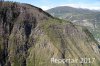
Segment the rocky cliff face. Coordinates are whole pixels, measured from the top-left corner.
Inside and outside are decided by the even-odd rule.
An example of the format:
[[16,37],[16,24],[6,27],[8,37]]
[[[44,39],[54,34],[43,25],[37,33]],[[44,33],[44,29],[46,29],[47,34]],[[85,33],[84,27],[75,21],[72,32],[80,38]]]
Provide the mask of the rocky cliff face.
[[[54,18],[47,13],[41,10],[41,9],[34,6],[32,6],[28,4],[13,3],[9,2],[4,2],[0,8],[0,66],[99,66],[100,64],[100,58],[99,50],[100,48],[98,43],[96,42],[91,34],[86,28],[74,25],[68,21],[61,20],[56,18]],[[89,63],[87,60],[87,63],[83,62],[84,63],[68,63],[64,61],[63,63],[55,63],[51,62],[51,58],[62,59],[69,59],[67,58],[73,59],[78,58],[76,59],[81,60],[81,58],[91,58],[92,61],[94,57],[95,59],[93,63]]]

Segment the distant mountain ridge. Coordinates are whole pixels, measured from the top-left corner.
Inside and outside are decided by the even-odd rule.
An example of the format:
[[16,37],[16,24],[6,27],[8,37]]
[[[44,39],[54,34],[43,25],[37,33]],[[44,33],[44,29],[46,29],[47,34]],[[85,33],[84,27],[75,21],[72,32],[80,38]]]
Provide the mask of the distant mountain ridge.
[[100,26],[100,11],[85,9],[79,8],[75,8],[67,6],[59,6],[61,7],[57,7],[47,10],[47,12],[54,16],[59,18],[62,19],[69,20],[75,24],[78,25],[85,26],[93,33],[94,37],[98,40],[100,40],[100,28],[99,30]]
[[94,10],[85,9],[81,8],[76,8],[68,6],[60,6],[58,7],[52,8],[48,10],[47,11],[47,12],[52,13],[54,13],[56,15],[61,13],[62,14],[66,13],[70,13],[83,14],[88,14],[100,12],[100,11]]

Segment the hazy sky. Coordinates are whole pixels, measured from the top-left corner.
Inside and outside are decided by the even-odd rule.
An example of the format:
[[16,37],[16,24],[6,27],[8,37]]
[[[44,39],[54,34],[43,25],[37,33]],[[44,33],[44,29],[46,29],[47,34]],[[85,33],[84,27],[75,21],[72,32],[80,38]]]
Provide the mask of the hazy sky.
[[100,10],[100,0],[4,0],[7,1],[14,1],[24,3],[28,3],[36,6],[41,8],[45,10],[58,6],[70,6],[78,8],[84,8],[93,9]]

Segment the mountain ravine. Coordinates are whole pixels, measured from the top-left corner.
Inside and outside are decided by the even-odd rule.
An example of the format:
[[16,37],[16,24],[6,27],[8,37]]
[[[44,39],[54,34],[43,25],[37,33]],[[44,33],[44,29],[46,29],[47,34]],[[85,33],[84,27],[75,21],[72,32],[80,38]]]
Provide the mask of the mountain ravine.
[[87,9],[77,8],[66,6],[57,6],[59,7],[52,8],[48,10],[47,11],[47,12],[56,17],[61,18],[59,19],[69,20],[76,25],[79,25],[87,27],[88,29],[93,35],[98,42],[100,42],[100,11],[95,10],[91,10]]
[[[34,6],[28,4],[7,2],[3,2],[2,5],[1,7],[0,5],[0,66],[100,66],[100,46],[89,31],[84,27],[73,25],[71,22],[52,17],[52,16],[45,12],[41,9]],[[71,63],[64,61],[58,60],[57,63],[53,62],[52,63],[52,59],[63,59],[61,60],[68,59],[78,59],[78,61],[77,63]],[[82,59],[88,59],[84,62],[85,61],[80,62]],[[63,62],[64,63],[59,63],[59,62]],[[90,58],[90,62],[89,60]]]

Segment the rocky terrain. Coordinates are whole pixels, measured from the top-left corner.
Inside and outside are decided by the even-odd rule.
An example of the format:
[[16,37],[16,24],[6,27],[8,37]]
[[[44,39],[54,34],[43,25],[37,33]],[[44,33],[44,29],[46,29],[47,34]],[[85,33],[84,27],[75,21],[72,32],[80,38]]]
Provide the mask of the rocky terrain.
[[[17,3],[7,2],[3,2],[1,6],[0,7],[0,66],[99,66],[100,64],[100,46],[89,31],[84,27],[73,25],[71,22],[52,17],[52,16],[45,12],[41,9],[36,7],[29,4]],[[63,63],[55,63],[51,62],[51,58],[60,59],[75,59],[75,58],[80,60],[83,58],[90,58],[91,60],[91,62],[90,63],[88,59],[86,62],[70,63],[68,63],[64,61]]]
[[59,18],[62,19],[68,20],[75,24],[75,25],[79,25],[87,27],[91,33],[92,33],[96,40],[100,42],[100,28],[99,30],[100,26],[100,11],[94,10],[85,9],[79,8],[75,8],[67,6],[60,6],[47,10],[47,12],[54,16]]

